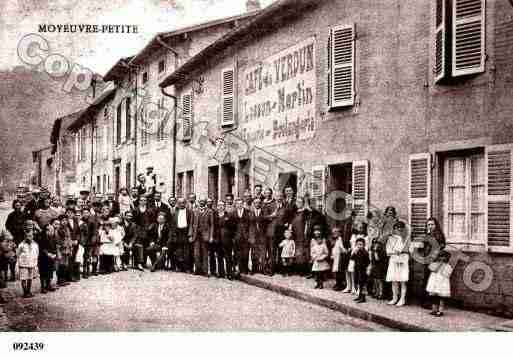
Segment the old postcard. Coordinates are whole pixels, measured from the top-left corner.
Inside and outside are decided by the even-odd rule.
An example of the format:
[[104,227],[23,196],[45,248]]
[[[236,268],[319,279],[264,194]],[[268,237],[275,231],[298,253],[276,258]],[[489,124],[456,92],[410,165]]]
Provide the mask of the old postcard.
[[[55,332],[335,332],[491,332],[513,330],[513,0],[388,0],[366,1],[334,0],[7,0],[0,3],[0,332]],[[43,340],[9,341],[9,353],[46,350]]]

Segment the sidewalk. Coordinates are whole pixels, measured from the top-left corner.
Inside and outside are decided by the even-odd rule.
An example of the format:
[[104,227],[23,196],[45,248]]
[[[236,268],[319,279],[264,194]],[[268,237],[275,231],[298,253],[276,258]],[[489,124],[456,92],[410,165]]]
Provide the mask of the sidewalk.
[[434,317],[429,314],[429,310],[424,309],[415,304],[398,307],[387,305],[385,301],[378,301],[372,298],[367,298],[367,303],[358,304],[353,301],[354,297],[350,294],[344,294],[340,292],[336,292],[331,289],[334,284],[333,280],[325,282],[325,289],[319,290],[313,289],[315,284],[313,279],[308,279],[297,276],[285,277],[278,275],[271,277],[260,275],[243,275],[241,279],[245,283],[269,290],[341,312],[347,315],[374,322],[392,328],[404,331],[483,331],[498,330],[513,331],[513,321],[481,313],[467,311],[450,307],[446,309],[445,315],[441,317]]

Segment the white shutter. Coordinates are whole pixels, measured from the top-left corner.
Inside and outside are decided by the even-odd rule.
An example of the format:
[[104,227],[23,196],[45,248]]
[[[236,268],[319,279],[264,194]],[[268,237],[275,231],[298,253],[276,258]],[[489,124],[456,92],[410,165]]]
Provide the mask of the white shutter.
[[368,209],[368,194],[369,172],[369,164],[367,160],[363,160],[361,161],[354,161],[352,164],[352,195],[353,199],[352,204],[353,210],[356,212],[357,216],[366,216]]
[[330,86],[330,108],[349,106],[354,105],[354,62],[355,40],[355,27],[353,23],[352,25],[345,25],[332,28],[330,32],[330,49],[329,53],[330,69],[330,76],[329,80]]
[[458,76],[479,73],[484,71],[485,51],[485,0],[453,0],[452,19],[453,19],[452,40],[452,76]]
[[222,70],[222,115],[221,126],[230,126],[234,124],[235,120],[235,72],[234,68],[231,68]]
[[325,194],[326,190],[325,175],[325,166],[314,166],[312,169],[312,174],[310,182],[311,190],[311,197],[312,201],[311,206],[317,209],[323,213],[325,209]]
[[446,4],[447,0],[436,0],[436,24],[435,47],[435,65],[434,70],[435,78],[435,82],[438,82],[446,76],[447,58],[446,54],[447,52],[447,46],[446,39],[447,41],[446,20]]
[[183,140],[188,141],[192,139],[192,94],[184,94],[182,97],[182,110],[183,114],[182,118]]
[[502,145],[488,146],[486,149],[487,207],[487,219],[486,223],[487,241],[487,246],[490,251],[503,252],[513,252],[513,229],[511,224],[512,212],[511,200],[512,192],[512,177],[511,173],[512,161],[513,145]]
[[411,240],[423,235],[426,221],[431,216],[431,156],[429,153],[411,154],[409,160],[409,197],[408,216],[411,228]]

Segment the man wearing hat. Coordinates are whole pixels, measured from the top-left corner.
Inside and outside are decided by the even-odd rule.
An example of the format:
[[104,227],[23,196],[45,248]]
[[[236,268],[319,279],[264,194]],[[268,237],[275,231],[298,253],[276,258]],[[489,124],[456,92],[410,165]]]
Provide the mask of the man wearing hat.
[[25,209],[26,217],[30,219],[34,217],[35,213],[38,209],[42,208],[43,204],[40,196],[41,192],[39,188],[35,188],[32,192],[32,199],[25,205]]
[[79,197],[77,201],[77,205],[81,208],[82,208],[87,205],[87,202],[89,197],[90,191],[86,189],[82,189],[79,193]]

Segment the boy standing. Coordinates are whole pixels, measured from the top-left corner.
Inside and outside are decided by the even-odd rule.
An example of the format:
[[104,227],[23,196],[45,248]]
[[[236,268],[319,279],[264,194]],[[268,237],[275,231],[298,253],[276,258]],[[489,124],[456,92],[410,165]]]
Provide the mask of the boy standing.
[[356,289],[359,294],[355,301],[358,303],[362,303],[366,302],[365,290],[367,286],[367,281],[368,275],[367,271],[369,267],[370,263],[369,253],[365,248],[365,238],[361,237],[358,237],[355,242],[355,249],[352,255],[351,254],[351,259],[355,261],[354,272],[354,277]]
[[35,275],[35,271],[38,263],[39,251],[38,245],[34,240],[34,224],[30,219],[24,222],[24,241],[19,244],[17,252],[19,266],[20,278],[24,294],[23,295],[24,298],[30,298],[34,296],[31,292],[32,280]]

